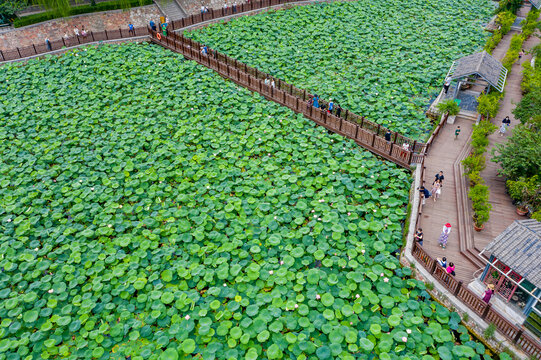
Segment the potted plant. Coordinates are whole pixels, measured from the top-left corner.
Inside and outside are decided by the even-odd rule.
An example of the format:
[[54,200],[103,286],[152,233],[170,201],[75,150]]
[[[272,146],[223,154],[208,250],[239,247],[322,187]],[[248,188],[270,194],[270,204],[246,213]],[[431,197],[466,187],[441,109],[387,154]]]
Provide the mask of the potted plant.
[[530,208],[534,209],[534,211],[541,206],[541,185],[538,180],[538,176],[536,175],[530,178],[521,177],[518,181],[508,180],[507,185],[510,197],[513,199],[516,205],[516,210],[517,214],[523,216],[527,214]]

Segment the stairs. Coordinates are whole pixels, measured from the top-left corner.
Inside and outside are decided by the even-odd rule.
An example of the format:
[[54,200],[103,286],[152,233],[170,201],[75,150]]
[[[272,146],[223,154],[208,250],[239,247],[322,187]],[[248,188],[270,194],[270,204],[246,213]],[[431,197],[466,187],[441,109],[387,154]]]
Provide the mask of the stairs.
[[158,7],[162,13],[170,19],[170,21],[175,21],[187,16],[186,12],[182,8],[176,0],[154,0],[154,2]]

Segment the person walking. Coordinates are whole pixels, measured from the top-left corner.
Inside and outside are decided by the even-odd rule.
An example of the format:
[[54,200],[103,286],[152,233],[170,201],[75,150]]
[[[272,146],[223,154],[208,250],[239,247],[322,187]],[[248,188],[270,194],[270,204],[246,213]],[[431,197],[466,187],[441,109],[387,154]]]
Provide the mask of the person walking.
[[420,246],[423,246],[423,235],[422,228],[419,228],[416,232],[414,236],[414,240],[419,243]]
[[456,130],[455,131],[455,140],[457,139],[459,134],[460,134],[461,131],[460,126],[457,126]]
[[446,268],[446,272],[451,275],[453,276],[457,275],[455,273],[455,266],[453,262],[450,262],[448,267]]
[[341,108],[337,103],[336,106],[336,116],[339,117],[340,117],[342,109]]
[[499,129],[500,136],[502,136],[503,137],[507,129],[507,126],[506,125],[502,123]]
[[270,87],[271,86],[273,88],[275,88],[275,83],[274,79],[271,79]]
[[157,30],[156,23],[155,25],[154,21],[151,20],[149,23],[150,26],[153,31],[156,31]]
[[79,37],[78,36],[80,35],[79,30],[77,27],[78,26],[75,26],[73,31],[74,31],[75,36]]
[[526,55],[525,54],[524,48],[523,50],[522,48],[518,55],[518,61],[520,65],[521,61],[522,56]]
[[85,26],[82,26],[81,33],[82,37],[85,38],[87,37],[87,32],[84,27]]
[[311,97],[310,96],[307,102],[307,110],[309,111],[313,104],[313,98]]
[[444,93],[447,94],[450,86],[451,82],[450,78],[446,78],[445,81],[443,88],[444,88]]
[[434,181],[433,186],[431,192],[433,196],[434,202],[436,202],[437,198],[439,198],[441,194],[441,183],[439,180],[435,180],[437,181]]
[[319,108],[319,97],[316,93],[313,98],[313,105],[314,107]]
[[392,134],[390,130],[388,128],[384,136],[384,137],[387,143],[390,143],[391,141],[391,136]]
[[202,4],[201,9],[200,11],[202,15],[205,13],[205,6],[203,5]]
[[509,116],[507,116],[502,120],[502,124],[504,124],[508,127],[509,127],[511,122]]
[[269,77],[266,77],[264,81],[264,84],[268,86],[270,85],[270,81]]
[[328,113],[332,114],[332,111],[334,107],[334,104],[332,99],[330,99],[330,101],[328,105]]
[[447,268],[447,261],[446,257],[441,257],[443,258],[438,258],[436,259],[439,265],[445,269]]
[[167,36],[167,23],[163,23],[162,26],[162,30],[163,36]]
[[486,289],[484,295],[482,299],[484,302],[488,304],[491,298],[494,293],[494,284],[489,284]]
[[444,178],[443,171],[441,171],[435,175],[435,179],[434,181],[440,180],[441,181],[441,185],[443,184]]
[[448,237],[451,231],[451,225],[450,223],[446,223],[443,227],[442,232],[438,240],[439,245],[444,249],[446,248]]
[[46,38],[45,41],[47,46],[47,50],[50,51],[52,51],[52,46],[50,41],[49,38]]
[[232,7],[233,13],[236,13],[237,11],[237,4],[238,3],[234,2]]
[[131,36],[135,36],[135,34],[134,25],[131,23],[130,22],[128,26],[129,28],[129,33]]

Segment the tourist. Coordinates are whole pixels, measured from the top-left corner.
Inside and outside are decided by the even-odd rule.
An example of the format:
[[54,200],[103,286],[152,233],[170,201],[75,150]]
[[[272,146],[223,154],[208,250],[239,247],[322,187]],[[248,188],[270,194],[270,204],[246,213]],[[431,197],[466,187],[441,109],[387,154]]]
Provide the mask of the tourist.
[[163,36],[167,36],[167,23],[164,23],[161,25],[162,29]]
[[337,103],[336,106],[336,116],[339,117],[340,117],[342,109],[341,108]]
[[205,6],[203,5],[202,4],[201,9],[200,11],[202,15],[205,13]]
[[442,185],[443,185],[444,175],[443,176],[443,171],[440,171],[439,173],[435,175],[435,179],[434,182],[440,180],[441,184]]
[[428,189],[427,189],[423,186],[422,185],[419,189],[420,192],[422,197],[422,205],[424,205],[427,198],[428,199],[432,195]]
[[439,245],[444,249],[446,248],[447,240],[448,242],[448,237],[451,231],[451,225],[450,223],[446,223],[443,227],[442,232],[438,240]]
[[488,304],[491,298],[494,293],[494,284],[489,284],[486,289],[484,295],[482,299],[484,302]]
[[522,56],[526,55],[525,54],[524,49],[521,49],[521,50],[518,55],[519,64],[520,64]]
[[156,23],[155,25],[154,21],[151,20],[149,23],[150,26],[153,31],[156,31],[157,30]]
[[509,116],[507,116],[502,120],[502,124],[504,124],[508,127],[509,127],[511,122]]
[[233,13],[236,13],[237,11],[237,4],[238,3],[234,2],[232,7]]
[[389,143],[391,142],[391,136],[392,134],[390,130],[388,128],[384,136],[384,137],[388,144]]
[[441,182],[440,180],[436,180],[435,182],[434,180],[433,186],[431,192],[433,195],[434,202],[436,202],[437,198],[439,198],[441,194]]
[[75,26],[73,31],[74,31],[75,36],[79,37],[78,36],[80,35],[79,30],[77,27],[78,26]]
[[458,137],[458,135],[459,135],[461,131],[460,126],[458,126],[455,131],[455,141]]
[[439,265],[444,268],[447,268],[447,262],[446,257],[441,257],[443,258],[438,258],[436,259]]
[[503,137],[507,129],[507,125],[502,123],[499,129],[500,136],[502,136]]
[[319,108],[319,97],[316,93],[313,98],[313,105],[314,107]]
[[170,18],[169,20],[168,16],[166,16],[165,21],[166,24],[168,25],[170,22]]
[[47,50],[50,51],[52,51],[52,46],[50,41],[49,38],[46,38],[45,41],[47,46]]
[[457,275],[455,273],[455,266],[453,262],[450,262],[448,267],[446,268],[446,272],[451,275],[453,276]]
[[201,47],[201,54],[205,56],[209,55],[208,54],[208,47],[205,45]]
[[332,113],[333,107],[334,109],[334,104],[331,98],[330,101],[328,105],[328,113]]
[[322,103],[320,106],[320,109],[323,111],[325,111],[326,107],[326,105]]
[[275,83],[274,79],[271,79],[271,83],[270,84],[272,88],[275,88]]
[[416,232],[414,236],[415,241],[419,243],[420,246],[423,246],[423,235],[422,228],[419,228]]
[[313,102],[313,98],[310,96],[307,102],[307,111],[308,109],[309,111],[312,106]]
[[131,36],[135,36],[135,34],[134,25],[131,23],[130,22],[128,26],[129,28],[129,33]]
[[63,37],[65,39],[69,39],[69,36],[67,32],[66,31]]
[[85,38],[86,38],[88,34],[87,33],[87,32],[84,27],[85,26],[82,26],[81,33],[82,37]]
[[444,89],[445,94],[447,94],[451,83],[451,79],[449,77],[445,79],[445,82],[443,87]]
[[268,76],[267,76],[264,81],[264,84],[268,86],[269,84],[270,86],[270,80]]

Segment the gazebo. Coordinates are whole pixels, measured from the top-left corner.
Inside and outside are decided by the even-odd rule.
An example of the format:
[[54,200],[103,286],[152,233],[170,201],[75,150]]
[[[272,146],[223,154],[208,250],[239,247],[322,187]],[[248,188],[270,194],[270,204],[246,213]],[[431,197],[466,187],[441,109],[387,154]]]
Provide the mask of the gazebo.
[[530,2],[535,8],[540,9],[541,7],[541,0],[530,0]]
[[[541,338],[541,267],[540,263],[541,255],[541,222],[532,219],[515,221],[491,242],[485,248],[480,255],[487,263],[480,280],[486,284],[493,284],[496,292],[508,305],[521,312],[525,317],[524,325]],[[490,254],[490,258],[486,260],[482,253]]]
[[504,87],[507,74],[507,69],[497,60],[485,51],[478,53],[469,55],[461,58],[453,62],[447,75],[446,80],[458,80],[460,84],[478,84],[481,79],[485,86],[491,86],[500,92],[502,92]]

